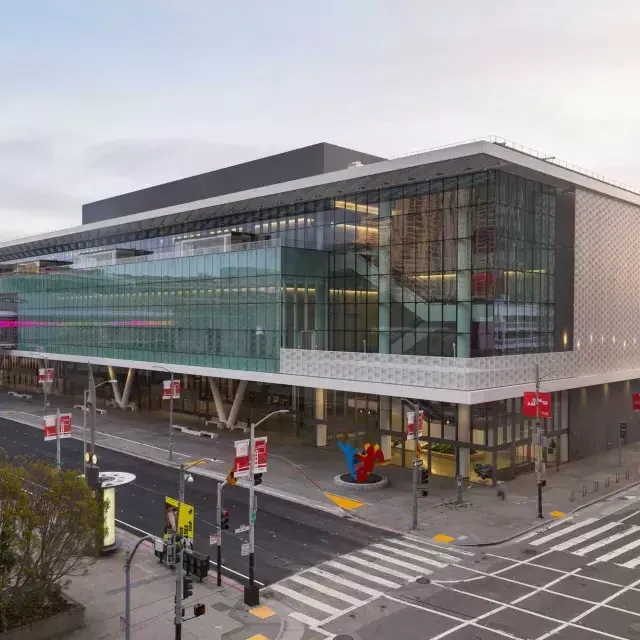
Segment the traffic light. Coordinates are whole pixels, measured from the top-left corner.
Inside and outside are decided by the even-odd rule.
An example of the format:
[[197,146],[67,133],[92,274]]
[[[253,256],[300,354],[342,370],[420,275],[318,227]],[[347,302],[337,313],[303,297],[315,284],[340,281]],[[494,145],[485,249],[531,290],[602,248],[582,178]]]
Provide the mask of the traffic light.
[[421,489],[421,495],[424,497],[428,496],[428,487],[429,473],[427,469],[422,469],[421,474],[421,483],[423,486]]
[[226,510],[222,510],[221,513],[221,529],[226,530],[230,529],[229,528],[229,512]]
[[195,617],[198,617],[205,614],[206,610],[205,604],[199,603],[195,605],[194,604],[193,612]]
[[254,486],[257,486],[261,484],[262,482],[262,473],[260,473],[254,475]]
[[183,577],[183,599],[187,599],[193,595],[193,580],[189,577]]

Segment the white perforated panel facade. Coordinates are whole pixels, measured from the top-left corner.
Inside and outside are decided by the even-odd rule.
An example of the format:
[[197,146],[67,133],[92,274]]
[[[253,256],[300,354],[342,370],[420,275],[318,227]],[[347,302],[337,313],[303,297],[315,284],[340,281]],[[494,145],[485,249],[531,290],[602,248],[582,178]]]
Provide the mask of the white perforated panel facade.
[[590,375],[618,371],[640,369],[640,207],[589,191],[576,189],[575,224],[574,347],[576,354],[576,375]]

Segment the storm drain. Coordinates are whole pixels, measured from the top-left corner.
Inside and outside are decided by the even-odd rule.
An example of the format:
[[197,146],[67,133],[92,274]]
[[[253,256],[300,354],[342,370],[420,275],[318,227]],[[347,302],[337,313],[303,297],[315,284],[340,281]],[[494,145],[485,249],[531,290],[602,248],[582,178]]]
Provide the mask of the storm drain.
[[416,579],[416,583],[419,584],[423,585],[430,584],[430,582],[431,582],[429,578],[423,577],[421,576]]
[[521,554],[529,556],[534,556],[538,554],[538,550],[531,548],[526,548],[521,550]]
[[354,640],[352,636],[342,634],[344,635],[340,635],[334,636],[334,640]]

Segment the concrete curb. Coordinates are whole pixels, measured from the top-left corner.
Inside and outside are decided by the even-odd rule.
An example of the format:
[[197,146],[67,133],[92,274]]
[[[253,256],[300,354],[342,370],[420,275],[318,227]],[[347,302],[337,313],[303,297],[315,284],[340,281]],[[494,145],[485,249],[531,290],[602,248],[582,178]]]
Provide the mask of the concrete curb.
[[[303,504],[316,510],[322,511],[340,517],[346,517],[346,513],[343,509],[307,499],[296,494],[292,494],[264,486],[259,486],[255,488],[256,494],[263,494],[297,504]],[[147,456],[141,453],[129,451],[110,444],[96,442],[96,446],[134,457],[169,468],[177,469],[177,464]],[[226,479],[226,474],[205,469],[194,467],[188,472],[194,475],[199,475],[222,481]],[[0,416],[12,421],[32,428],[41,429],[40,425],[36,425],[28,421],[4,412]],[[237,486],[248,489],[249,485],[244,480],[239,480]],[[72,432],[71,438],[83,442],[83,438]]]
[[[501,545],[512,541],[526,534],[539,529],[543,530],[551,524],[558,521],[557,518],[552,520],[547,520],[543,523],[534,525],[523,530],[517,533],[500,540],[491,542],[482,542],[465,544],[461,543],[453,543],[453,546],[462,547],[487,547]],[[637,481],[594,499],[566,513],[562,519],[575,514],[582,510],[640,485],[640,480]]]

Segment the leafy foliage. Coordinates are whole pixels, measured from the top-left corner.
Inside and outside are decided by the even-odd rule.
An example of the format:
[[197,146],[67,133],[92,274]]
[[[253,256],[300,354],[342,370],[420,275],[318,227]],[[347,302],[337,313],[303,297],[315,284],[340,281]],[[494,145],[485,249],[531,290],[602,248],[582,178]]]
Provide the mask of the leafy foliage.
[[86,556],[103,535],[104,523],[103,508],[96,499],[83,478],[72,471],[60,471],[43,461],[29,458],[17,458],[12,461],[0,455],[0,632],[41,618],[65,605],[61,593],[67,584],[69,575],[83,568],[93,560]]

